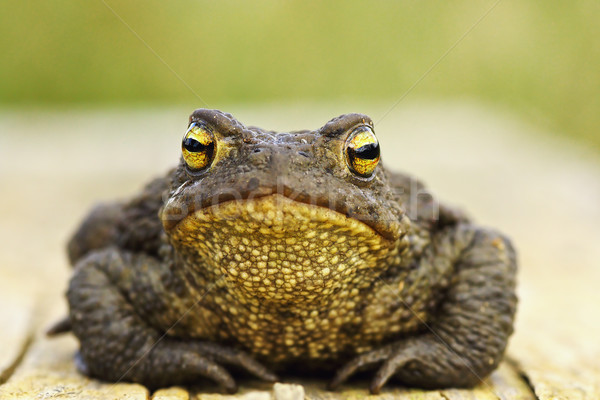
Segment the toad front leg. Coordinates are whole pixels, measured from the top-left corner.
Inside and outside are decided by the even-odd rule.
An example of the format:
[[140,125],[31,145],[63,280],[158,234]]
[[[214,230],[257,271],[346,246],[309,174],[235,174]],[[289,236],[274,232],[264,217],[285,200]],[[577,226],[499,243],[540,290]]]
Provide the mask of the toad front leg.
[[[175,314],[168,309],[170,291],[186,290],[175,286],[179,284],[162,278],[172,276],[172,271],[156,258],[142,254],[132,253],[113,248],[93,252],[77,263],[67,294],[70,308],[70,320],[73,331],[80,341],[79,368],[87,374],[114,382],[123,380],[142,383],[152,388],[190,382],[202,377],[209,378],[219,383],[232,393],[236,390],[236,382],[220,363],[238,366],[265,380],[273,381],[277,378],[264,367],[244,353],[209,342],[176,339],[167,335],[170,325],[160,329],[146,321],[149,310],[156,314]],[[177,322],[193,309],[188,309],[171,318]],[[172,324],[164,319],[161,325]]]
[[453,273],[447,292],[420,336],[400,340],[359,356],[339,370],[330,386],[334,389],[356,371],[377,363],[382,363],[373,380],[370,389],[372,393],[377,393],[392,376],[405,384],[427,388],[474,386],[496,368],[502,358],[512,327],[516,306],[515,285],[516,266],[515,253],[509,241],[498,233],[466,225],[459,225],[436,234],[431,246],[423,256],[422,263],[439,267],[451,262]]

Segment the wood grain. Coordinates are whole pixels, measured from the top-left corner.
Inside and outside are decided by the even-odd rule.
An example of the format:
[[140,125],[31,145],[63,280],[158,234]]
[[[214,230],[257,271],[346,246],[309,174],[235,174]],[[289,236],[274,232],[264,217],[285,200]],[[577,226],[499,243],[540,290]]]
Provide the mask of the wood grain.
[[0,322],[0,361],[0,384],[7,381],[24,356],[31,342],[34,329],[34,319],[36,298],[33,290],[22,289],[21,280],[7,272],[0,281]]

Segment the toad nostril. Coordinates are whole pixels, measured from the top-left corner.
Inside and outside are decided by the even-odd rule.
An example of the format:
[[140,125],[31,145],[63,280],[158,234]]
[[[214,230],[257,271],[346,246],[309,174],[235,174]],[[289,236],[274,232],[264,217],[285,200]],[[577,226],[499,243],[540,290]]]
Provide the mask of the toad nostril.
[[256,147],[253,151],[253,153],[260,153],[262,150],[263,149],[257,148]]

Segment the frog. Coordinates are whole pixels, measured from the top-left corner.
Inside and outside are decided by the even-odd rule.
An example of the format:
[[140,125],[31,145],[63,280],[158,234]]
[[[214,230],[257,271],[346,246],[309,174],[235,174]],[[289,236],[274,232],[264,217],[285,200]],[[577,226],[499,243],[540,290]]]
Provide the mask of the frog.
[[494,229],[477,225],[461,210],[438,201],[421,181],[411,175],[386,169],[372,119],[363,114],[351,113],[334,118],[317,130],[276,132],[242,124],[230,114],[218,110],[198,109],[191,114],[183,137],[179,164],[148,183],[132,198],[97,204],[76,230],[66,247],[73,269],[66,294],[70,314],[48,333],[73,332],[80,344],[74,361],[82,373],[108,382],[138,382],[152,389],[173,385],[208,382],[228,392],[237,392],[239,380],[249,375],[273,383],[286,374],[316,374],[327,379],[327,388],[335,391],[358,373],[370,378],[369,392],[377,394],[389,383],[422,388],[475,387],[501,363],[513,326],[516,309],[516,251],[508,238]]

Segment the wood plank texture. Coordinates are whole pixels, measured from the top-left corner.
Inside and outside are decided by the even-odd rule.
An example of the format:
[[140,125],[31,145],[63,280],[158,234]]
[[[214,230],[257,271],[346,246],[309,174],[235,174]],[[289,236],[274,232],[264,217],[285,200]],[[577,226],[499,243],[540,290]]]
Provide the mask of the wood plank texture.
[[190,398],[189,392],[185,388],[179,387],[172,387],[158,390],[154,392],[152,396],[152,400],[189,400]]
[[36,297],[33,290],[28,291],[23,289],[21,284],[21,279],[16,277],[13,274],[6,272],[0,281],[0,322],[0,361],[0,384],[8,380],[24,355],[32,339],[34,327],[34,316]]
[[548,290],[537,292],[535,298],[523,298],[525,315],[520,319],[516,329],[525,334],[515,335],[510,348],[510,360],[529,382],[540,400],[570,399],[577,400],[600,399],[600,327],[599,318],[600,294],[597,290],[595,281],[585,282],[582,279],[564,274],[557,285],[557,291]]

